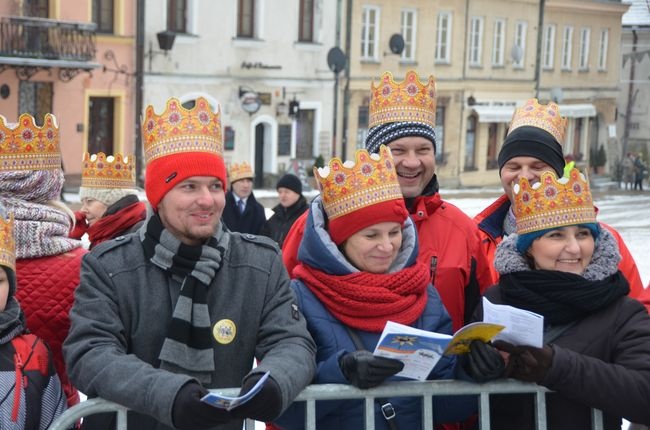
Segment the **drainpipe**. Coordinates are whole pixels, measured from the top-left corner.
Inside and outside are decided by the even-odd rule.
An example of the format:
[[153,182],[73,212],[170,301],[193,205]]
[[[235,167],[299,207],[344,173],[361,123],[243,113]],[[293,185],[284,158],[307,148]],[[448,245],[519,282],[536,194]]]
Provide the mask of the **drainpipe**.
[[541,73],[541,60],[542,54],[543,36],[544,14],[545,0],[540,0],[539,6],[538,19],[537,39],[536,48],[536,62],[534,78],[535,84],[535,98],[539,98],[540,85]]
[[632,28],[632,50],[630,56],[629,55],[630,67],[628,89],[626,111],[624,125],[623,144],[621,158],[622,161],[627,154],[628,148],[629,132],[630,128],[632,111],[636,96],[634,89],[635,69],[635,54],[637,50],[638,36],[636,28]]
[[134,149],[136,165],[136,186],[143,187],[143,177],[142,173],[143,159],[144,155],[141,131],[141,123],[140,118],[143,108],[143,76],[144,50],[145,0],[137,0],[136,11],[136,55],[135,110],[135,149]]
[[350,92],[349,88],[350,78],[350,60],[351,38],[351,24],[352,6],[353,0],[347,0],[346,15],[346,27],[345,48],[344,50],[346,58],[345,77],[346,82],[345,82],[343,98],[343,111],[342,134],[342,144],[341,159],[346,160],[347,159],[348,131],[348,118],[350,99]]

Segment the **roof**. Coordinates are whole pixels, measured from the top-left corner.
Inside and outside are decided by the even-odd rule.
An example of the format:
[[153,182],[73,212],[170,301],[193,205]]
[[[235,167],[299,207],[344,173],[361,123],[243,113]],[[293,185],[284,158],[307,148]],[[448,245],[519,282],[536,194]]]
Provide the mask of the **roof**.
[[646,26],[650,26],[650,0],[626,0],[622,3],[631,4],[628,10],[622,17],[622,25],[625,26],[641,25]]

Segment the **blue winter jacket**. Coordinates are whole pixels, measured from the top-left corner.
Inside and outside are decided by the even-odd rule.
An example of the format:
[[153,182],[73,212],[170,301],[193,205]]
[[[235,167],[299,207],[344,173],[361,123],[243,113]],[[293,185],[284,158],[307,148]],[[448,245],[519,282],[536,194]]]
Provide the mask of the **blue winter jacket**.
[[[332,315],[301,280],[293,279],[291,284],[307,322],[308,328],[317,346],[317,373],[312,383],[319,384],[333,383],[349,384],[338,364],[340,356],[357,349],[345,325]],[[331,240],[326,230],[320,197],[312,202],[298,256],[301,263],[335,275],[345,275],[358,270],[349,263]],[[364,428],[364,400],[316,401],[317,429],[356,430]],[[433,413],[435,423],[462,421],[477,410],[476,396],[433,397]],[[417,328],[440,333],[452,334],[451,320],[436,291],[430,284],[427,289],[428,299],[423,314],[411,325]],[[421,397],[388,398],[395,410],[398,429],[422,429]],[[395,272],[416,263],[418,248],[416,231],[411,220],[407,219],[403,232],[403,243],[397,258],[389,272]],[[303,429],[305,424],[305,402],[294,402],[274,424],[284,429]],[[428,380],[456,378],[456,356],[443,356],[429,376]],[[356,331],[367,350],[373,351],[381,334],[352,329]],[[375,401],[375,429],[388,429],[387,425]],[[388,380],[405,380],[394,376]]]

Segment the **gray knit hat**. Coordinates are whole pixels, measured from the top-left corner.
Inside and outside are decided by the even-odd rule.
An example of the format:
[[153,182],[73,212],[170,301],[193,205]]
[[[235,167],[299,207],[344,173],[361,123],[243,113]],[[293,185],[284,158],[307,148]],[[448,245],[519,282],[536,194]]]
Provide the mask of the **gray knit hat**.
[[129,195],[137,195],[137,191],[135,189],[121,188],[103,188],[81,187],[79,189],[79,196],[82,201],[86,198],[97,200],[109,207],[111,206],[121,199]]

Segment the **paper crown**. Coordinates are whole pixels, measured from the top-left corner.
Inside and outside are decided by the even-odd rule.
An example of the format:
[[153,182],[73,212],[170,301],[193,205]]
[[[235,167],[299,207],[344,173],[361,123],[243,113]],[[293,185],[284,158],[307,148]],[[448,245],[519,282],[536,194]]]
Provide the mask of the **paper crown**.
[[44,116],[44,124],[41,128],[35,124],[35,118],[24,112],[19,118],[18,123],[8,123],[5,117],[0,114],[0,170],[52,170],[61,168],[61,155],[59,141],[59,129],[55,116],[49,113]]
[[354,162],[350,161],[343,162],[337,158],[331,159],[327,167],[319,168],[314,167],[314,173],[322,199],[324,207],[330,221],[364,207],[387,201],[403,199],[392,156],[388,147],[382,144],[377,154],[370,154],[366,149],[360,149],[356,151]]
[[420,122],[435,127],[435,119],[437,99],[436,94],[436,86],[434,76],[430,75],[427,82],[422,83],[415,71],[409,70],[403,82],[394,82],[392,72],[384,72],[377,86],[372,81],[371,86],[371,98],[369,108],[369,128],[386,123],[404,121]]
[[522,234],[572,225],[596,223],[596,214],[588,182],[582,173],[578,169],[574,168],[568,172],[568,176],[564,176],[558,179],[555,171],[547,171],[541,174],[540,181],[531,186],[527,178],[523,177],[513,186],[514,202],[514,212],[516,219],[516,228],[517,234]]
[[229,181],[231,184],[236,181],[242,179],[248,178],[252,179],[254,176],[252,168],[250,164],[246,162],[242,162],[241,164],[236,163],[232,163],[229,167],[228,171]]
[[546,105],[539,104],[537,99],[533,98],[526,101],[524,105],[516,109],[513,115],[508,132],[509,134],[516,129],[523,126],[530,126],[542,129],[549,133],[562,145],[564,141],[567,124],[567,119],[560,116],[559,107],[556,103],[550,102]]
[[111,189],[116,188],[135,188],[135,164],[133,156],[124,157],[121,153],[117,153],[114,155],[107,155],[102,152],[92,155],[85,151],[83,158],[81,185],[82,187]]
[[177,98],[171,98],[167,100],[165,111],[159,115],[155,113],[153,106],[149,105],[146,109],[142,129],[145,161],[146,165],[157,158],[177,153],[196,152],[215,153],[222,157],[223,149],[223,144],[220,109],[213,113],[207,100],[201,96],[195,100],[195,106],[190,109],[185,109]]
[[6,221],[3,216],[0,216],[0,265],[10,268],[15,271],[15,262],[16,258],[15,249],[14,226],[14,218],[12,213]]

